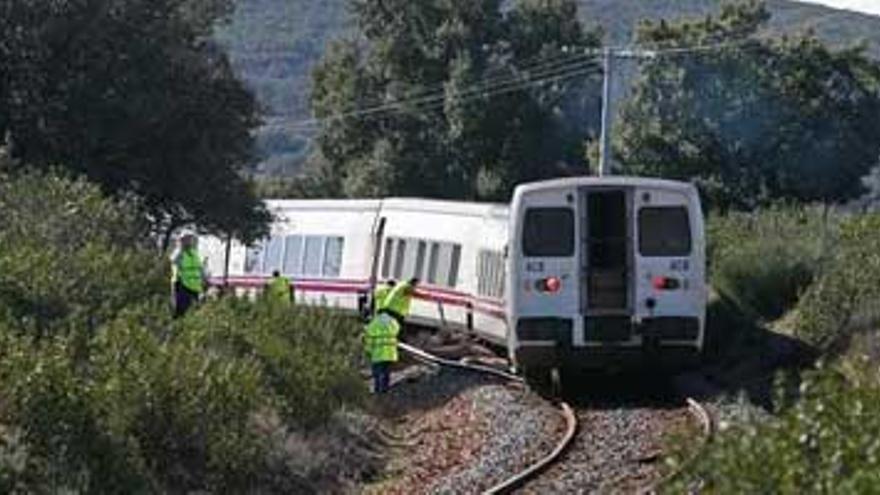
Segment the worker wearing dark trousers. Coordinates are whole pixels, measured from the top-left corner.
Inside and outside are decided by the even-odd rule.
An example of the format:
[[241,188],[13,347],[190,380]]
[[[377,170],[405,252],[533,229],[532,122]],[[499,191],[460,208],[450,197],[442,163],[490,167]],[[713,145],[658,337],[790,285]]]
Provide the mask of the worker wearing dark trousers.
[[196,248],[196,238],[194,234],[188,232],[181,235],[179,242],[179,247],[172,256],[172,281],[174,301],[174,314],[175,318],[183,316],[200,298],[205,288],[205,274],[202,262]]
[[390,387],[391,366],[398,360],[398,336],[400,327],[396,320],[387,314],[383,313],[374,317],[365,328],[364,340],[365,350],[371,362],[371,370],[374,387],[374,393],[378,395],[386,393]]

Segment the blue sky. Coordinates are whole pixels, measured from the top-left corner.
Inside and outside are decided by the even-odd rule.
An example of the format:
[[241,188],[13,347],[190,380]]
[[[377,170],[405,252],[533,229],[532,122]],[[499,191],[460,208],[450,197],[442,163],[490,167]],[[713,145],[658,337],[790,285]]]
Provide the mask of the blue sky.
[[880,0],[797,0],[806,3],[813,3],[826,5],[831,7],[856,11],[880,16]]

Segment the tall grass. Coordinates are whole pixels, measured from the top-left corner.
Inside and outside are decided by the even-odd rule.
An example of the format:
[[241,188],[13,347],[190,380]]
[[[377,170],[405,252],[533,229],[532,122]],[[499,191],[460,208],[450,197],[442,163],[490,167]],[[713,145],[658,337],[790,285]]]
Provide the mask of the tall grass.
[[797,303],[801,295],[819,273],[837,236],[838,217],[828,217],[821,209],[801,207],[777,207],[748,213],[732,213],[726,216],[710,218],[708,226],[708,252],[711,283],[719,295],[733,303],[741,312],[756,320],[771,321],[781,317]]

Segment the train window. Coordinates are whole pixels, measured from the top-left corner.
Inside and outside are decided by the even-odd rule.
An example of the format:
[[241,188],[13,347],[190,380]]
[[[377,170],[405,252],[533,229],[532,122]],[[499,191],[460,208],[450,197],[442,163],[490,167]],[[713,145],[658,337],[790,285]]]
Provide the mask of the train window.
[[322,271],[322,276],[327,277],[338,277],[341,272],[341,267],[344,243],[343,237],[327,237],[325,244],[324,257]]
[[478,260],[478,295],[499,298],[503,297],[504,275],[504,262],[502,252],[484,250],[479,253]]
[[245,273],[251,274],[260,272],[261,268],[262,255],[264,247],[262,241],[248,248],[246,253],[245,264]]
[[574,213],[571,208],[555,207],[553,208],[530,208],[526,210],[522,238],[522,243],[524,255],[530,257],[566,257],[574,255],[574,236]]
[[401,279],[403,272],[406,250],[406,241],[402,239],[397,239],[397,246],[395,251],[394,270],[394,278]]
[[457,244],[452,246],[452,253],[451,258],[448,278],[447,283],[448,286],[453,288],[457,285],[457,281],[460,261],[461,253],[461,246]]
[[386,238],[384,252],[382,268],[382,277],[386,279],[389,278],[394,240],[390,238]]
[[415,269],[413,275],[415,277],[423,278],[424,267],[425,261],[425,256],[427,247],[427,243],[424,241],[418,241],[418,245],[415,264]]
[[284,244],[283,238],[279,237],[272,237],[267,244],[263,259],[263,273],[271,273],[275,270],[280,270],[281,268],[282,259]]
[[692,241],[689,220],[688,210],[682,206],[674,207],[652,207],[642,208],[639,212],[639,251],[642,256],[653,257],[686,256],[690,254]]
[[479,251],[477,259],[477,293],[480,295],[484,295],[486,291],[485,287],[486,277],[486,251]]
[[428,266],[427,280],[429,284],[436,284],[437,280],[437,275],[439,260],[439,254],[440,246],[437,242],[432,242],[430,252]]
[[404,257],[402,273],[399,278],[402,279],[407,279],[415,276],[416,272],[417,253],[418,247],[418,241],[411,239],[406,239],[406,247]]
[[283,268],[283,273],[296,276],[302,274],[303,237],[298,235],[287,236],[285,240],[285,250]]
[[320,276],[321,274],[322,250],[324,239],[323,237],[315,236],[307,236],[305,240],[305,248],[303,274],[307,276]]

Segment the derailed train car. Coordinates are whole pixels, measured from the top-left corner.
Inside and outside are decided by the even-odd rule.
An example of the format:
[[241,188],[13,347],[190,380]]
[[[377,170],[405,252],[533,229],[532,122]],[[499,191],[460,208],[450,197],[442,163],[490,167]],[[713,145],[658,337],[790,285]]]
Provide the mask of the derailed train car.
[[412,307],[412,320],[424,326],[453,328],[474,333],[490,343],[505,347],[514,365],[535,376],[563,366],[580,368],[639,365],[646,362],[676,365],[697,359],[703,347],[706,303],[704,225],[697,192],[690,184],[652,179],[612,177],[563,179],[523,185],[516,189],[511,205],[396,198],[381,200],[283,200],[266,202],[275,219],[268,239],[249,247],[209,237],[201,238],[201,252],[207,255],[213,283],[244,292],[260,290],[275,269],[293,279],[297,301],[361,312],[376,280],[418,278],[422,281]]

